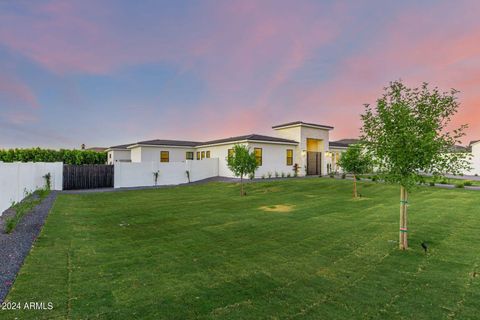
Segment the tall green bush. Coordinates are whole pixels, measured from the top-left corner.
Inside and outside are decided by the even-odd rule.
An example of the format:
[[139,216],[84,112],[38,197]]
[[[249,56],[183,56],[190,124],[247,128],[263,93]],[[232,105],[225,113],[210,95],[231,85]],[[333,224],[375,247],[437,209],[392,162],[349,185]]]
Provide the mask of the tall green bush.
[[77,165],[88,164],[105,164],[107,160],[107,152],[99,152],[87,150],[70,150],[66,149],[54,150],[37,148],[21,149],[16,149],[0,150],[0,161],[7,162],[62,162],[66,164],[73,164]]

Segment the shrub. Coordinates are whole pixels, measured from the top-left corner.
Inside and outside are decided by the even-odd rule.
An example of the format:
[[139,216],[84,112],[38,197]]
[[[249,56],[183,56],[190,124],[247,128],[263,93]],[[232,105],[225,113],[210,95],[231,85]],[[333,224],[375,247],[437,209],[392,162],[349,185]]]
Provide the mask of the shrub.
[[440,182],[440,184],[448,184],[448,181],[446,179],[442,179]]
[[272,173],[270,172],[268,172],[267,175],[269,179],[272,178]]
[[330,178],[334,178],[335,176],[336,175],[332,172],[330,172],[329,175]]
[[342,173],[342,174],[341,178],[344,179],[346,179],[346,173]]
[[294,172],[293,176],[296,177],[298,176],[299,167],[297,163],[295,163],[293,167],[293,172]]
[[373,182],[375,182],[379,179],[378,178],[377,176],[373,176],[372,179]]
[[18,149],[0,150],[0,161],[7,162],[62,162],[66,164],[82,165],[83,164],[105,164],[107,161],[107,152],[98,152],[87,150],[67,150],[65,149],[55,150],[36,148],[31,148],[29,149]]
[[50,190],[51,190],[51,174],[49,171],[47,174],[42,177],[45,179],[45,189]]
[[430,183],[429,181],[429,185],[433,187],[434,185],[435,187],[435,182],[431,181]]
[[283,171],[281,174],[282,179],[283,178],[285,177],[285,173]]
[[265,174],[264,174],[260,177],[263,179],[265,179]]
[[465,181],[464,184],[464,186],[473,186],[473,182],[471,181]]
[[250,180],[253,180],[255,176],[255,174],[253,173],[249,173],[248,177],[249,177]]
[[278,178],[279,177],[279,173],[275,171],[275,178]]
[[290,178],[291,176],[291,174],[289,172],[287,175],[287,178]]
[[455,187],[458,188],[464,188],[464,183],[462,182],[455,184]]

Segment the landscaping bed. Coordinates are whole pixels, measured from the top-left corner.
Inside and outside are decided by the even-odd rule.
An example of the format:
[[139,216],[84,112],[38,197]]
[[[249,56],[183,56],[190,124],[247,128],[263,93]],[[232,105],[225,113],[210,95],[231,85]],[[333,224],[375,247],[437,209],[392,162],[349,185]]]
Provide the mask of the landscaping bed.
[[22,202],[14,205],[5,211],[0,218],[0,302],[3,302],[25,258],[28,254],[35,240],[38,236],[50,209],[55,201],[56,192],[42,190],[26,197]]

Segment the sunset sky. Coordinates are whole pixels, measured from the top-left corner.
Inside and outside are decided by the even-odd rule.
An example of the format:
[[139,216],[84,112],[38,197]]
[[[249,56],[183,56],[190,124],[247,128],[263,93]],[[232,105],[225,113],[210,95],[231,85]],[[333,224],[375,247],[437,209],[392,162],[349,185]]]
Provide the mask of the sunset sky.
[[417,86],[426,81],[444,90],[455,88],[460,91],[461,109],[455,119],[456,124],[468,123],[470,127],[464,143],[480,138],[480,1],[266,1],[118,1],[28,1],[0,1],[0,148],[37,146],[50,147],[108,146],[150,139],[206,140],[251,133],[272,134],[271,125],[298,120],[334,126],[332,140],[358,136],[363,103],[374,103],[390,80],[402,79],[407,85]]

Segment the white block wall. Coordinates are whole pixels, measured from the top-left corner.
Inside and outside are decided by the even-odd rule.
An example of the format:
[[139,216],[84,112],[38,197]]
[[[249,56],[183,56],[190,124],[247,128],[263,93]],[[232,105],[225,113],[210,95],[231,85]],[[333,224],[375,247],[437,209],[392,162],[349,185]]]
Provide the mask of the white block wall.
[[175,185],[189,182],[185,171],[190,170],[190,181],[193,182],[211,177],[218,176],[218,159],[214,158],[190,161],[162,163],[158,162],[150,162],[130,163],[116,162],[114,165],[114,188],[150,186],[155,186],[154,172],[159,171],[157,185]]
[[32,192],[38,189],[45,187],[45,179],[42,177],[48,173],[51,173],[51,190],[62,190],[63,180],[63,163],[59,162],[53,163],[45,163],[41,162],[35,163],[30,162],[26,163],[14,162],[16,163],[6,163],[0,162],[0,215],[11,206],[12,202],[19,202],[25,197],[25,190],[28,192]]
[[212,177],[215,177],[219,175],[219,158],[206,158],[202,160],[186,160],[186,170],[189,170],[190,174],[190,181],[192,182],[201,180]]

